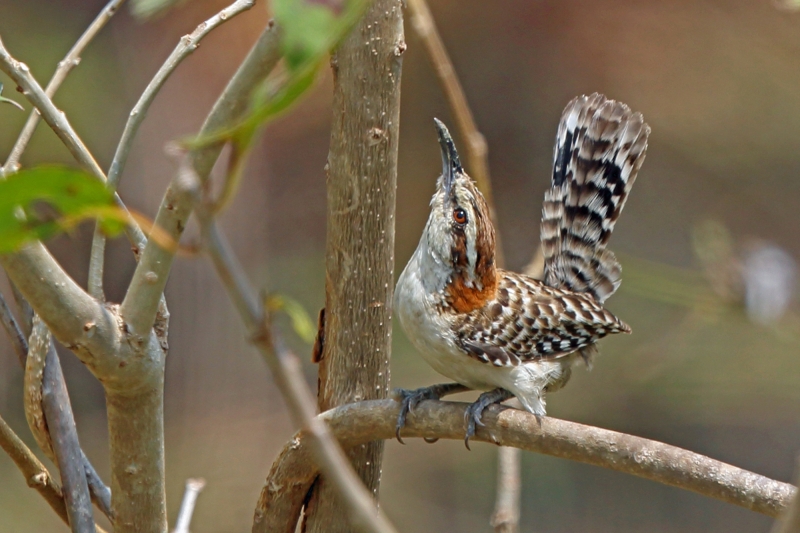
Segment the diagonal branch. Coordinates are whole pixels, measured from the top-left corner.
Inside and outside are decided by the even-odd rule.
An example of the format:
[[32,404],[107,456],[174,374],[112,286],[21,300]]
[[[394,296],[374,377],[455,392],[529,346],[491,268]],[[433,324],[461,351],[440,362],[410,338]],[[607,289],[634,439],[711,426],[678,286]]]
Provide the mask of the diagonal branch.
[[[350,522],[355,529],[367,533],[391,533],[395,530],[382,511],[377,509],[370,493],[360,480],[342,449],[337,444],[329,428],[316,414],[316,401],[303,376],[300,361],[283,343],[281,338],[271,329],[242,269],[213,220],[207,213],[200,215],[205,241],[216,270],[251,335],[251,340],[263,355],[268,365],[295,422],[309,438],[312,453],[325,476],[337,490],[345,505]],[[253,532],[269,531],[261,527],[269,517],[260,513],[257,507]]]
[[90,296],[68,276],[44,246],[39,242],[34,242],[15,254],[0,255],[0,263],[5,269],[11,281],[31,304],[53,334],[61,343],[74,351],[83,362],[91,366],[98,364],[90,354],[112,354],[116,346],[119,333],[116,322],[106,308]]
[[[214,106],[200,132],[201,137],[206,136],[223,128],[233,126],[243,115],[247,109],[251,92],[272,70],[280,58],[280,33],[275,25],[270,22]],[[177,249],[166,249],[151,240],[145,248],[120,309],[121,314],[134,331],[143,332],[152,327],[157,307]],[[192,207],[192,198],[186,194],[186,172],[190,170],[183,164],[165,195],[156,218],[156,225],[177,243],[187,223]],[[206,181],[222,148],[221,144],[201,148],[189,154],[189,161],[201,183]]]
[[[486,410],[483,419],[485,426],[479,428],[475,440],[482,441],[577,461],[634,475],[717,499],[774,517],[787,508],[797,491],[794,487],[684,449],[643,438],[544,416],[538,422],[535,416],[525,411],[499,406],[492,406]],[[284,448],[274,463],[262,490],[255,516],[263,517],[267,524],[254,531],[293,532],[306,492],[318,474],[318,467],[314,463],[308,435],[300,431]],[[375,400],[342,406],[319,415],[327,424],[342,446],[355,446],[378,439],[390,440],[394,438],[398,404],[392,400]],[[404,436],[432,439],[463,439],[466,403],[425,401],[418,405],[404,427]],[[284,487],[279,492],[273,487]]]
[[[65,503],[61,490],[54,482],[46,468],[0,416],[0,447],[10,456],[25,478],[28,485],[37,491],[64,522],[68,524],[68,517]],[[106,533],[100,526],[95,526],[97,533]]]
[[[202,39],[213,30],[228,20],[249,9],[255,4],[255,0],[237,0],[201,24],[191,33],[183,37],[148,85],[131,111],[108,172],[108,187],[116,190],[136,134],[157,94],[170,76],[182,61],[197,49]],[[95,229],[91,251],[88,284],[90,294],[99,299],[103,299],[102,283],[104,266],[104,254],[106,239],[97,225]]]
[[[45,89],[45,94],[51,99],[71,70],[79,64],[83,51],[116,12],[125,0],[111,0],[98,15],[59,64],[53,76]],[[8,175],[18,170],[20,159],[38,124],[40,115],[34,110],[30,115],[8,157],[5,164],[0,170],[0,175]]]
[[[59,110],[32,75],[28,66],[12,57],[4,46],[0,38],[0,70],[6,73],[21,89],[23,94],[34,106],[77,161],[86,169],[102,181],[106,182],[106,176],[88,149],[72,127],[63,111]],[[127,209],[119,196],[115,194],[115,201],[118,207],[127,214],[128,222],[125,233],[133,245],[139,249],[143,248],[146,240],[144,235],[136,222],[128,213]]]

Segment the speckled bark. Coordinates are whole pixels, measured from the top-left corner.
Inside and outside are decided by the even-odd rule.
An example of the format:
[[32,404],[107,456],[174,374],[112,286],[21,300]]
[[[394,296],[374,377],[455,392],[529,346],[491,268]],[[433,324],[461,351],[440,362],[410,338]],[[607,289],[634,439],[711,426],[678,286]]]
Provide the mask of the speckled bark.
[[[326,318],[323,355],[319,368],[319,406],[322,411],[348,402],[386,397],[388,391],[394,266],[394,223],[399,121],[401,60],[405,48],[400,0],[377,0],[332,58],[334,81],[333,120],[327,171],[328,199],[326,264]],[[307,531],[331,533],[350,531],[340,503],[322,478],[314,487],[307,514]],[[361,479],[377,495],[380,478],[383,442],[362,444],[348,453]]]

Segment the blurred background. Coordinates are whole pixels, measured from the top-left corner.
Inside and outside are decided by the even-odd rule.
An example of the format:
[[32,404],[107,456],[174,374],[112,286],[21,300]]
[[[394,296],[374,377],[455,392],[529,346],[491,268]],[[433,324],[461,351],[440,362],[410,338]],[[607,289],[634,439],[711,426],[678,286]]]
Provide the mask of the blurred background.
[[[599,91],[642,112],[652,129],[647,159],[611,243],[624,266],[623,285],[608,307],[631,325],[635,334],[604,340],[593,372],[577,369],[567,389],[549,397],[549,415],[665,441],[783,481],[790,480],[800,445],[800,316],[795,298],[795,260],[800,254],[800,14],[784,3],[739,0],[647,2],[601,0],[481,2],[477,0],[434,0],[431,7],[487,143],[499,221],[509,268],[522,269],[536,252],[542,197],[548,184],[556,126],[564,105],[577,94]],[[244,341],[244,330],[206,261],[178,259],[167,289],[171,315],[166,404],[166,450],[170,523],[174,522],[187,476],[207,479],[191,527],[196,533],[249,531],[255,503],[271,461],[294,430],[263,361]],[[310,97],[266,130],[249,164],[242,191],[223,219],[232,241],[255,285],[298,298],[314,317],[324,298],[325,175],[330,118],[331,80],[327,71]],[[523,454],[522,532],[586,531],[719,532],[769,531],[770,518],[690,493],[599,468],[533,454]],[[228,3],[215,0],[193,0],[152,21],[139,22],[124,8],[92,44],[55,98],[100,163],[107,168],[130,108],[178,39]],[[164,151],[165,142],[196,132],[209,108],[265,24],[269,14],[262,3],[213,32],[164,86],[142,127],[122,179],[121,194],[129,206],[153,217],[176,165]],[[381,491],[382,504],[401,532],[486,532],[494,501],[496,449],[477,443],[469,454],[461,442],[411,443],[387,443]],[[453,122],[422,45],[407,22],[397,208],[397,275],[417,244],[440,163],[432,116]],[[7,48],[45,84],[58,62],[104,4],[104,0],[0,0],[0,33]],[[63,350],[63,362],[84,449],[108,480],[103,390],[72,355]],[[9,532],[67,531],[6,456],[0,455],[0,525]],[[34,447],[22,413],[22,373],[5,337],[0,337],[0,414]],[[396,324],[391,385],[412,388],[442,381],[413,351]],[[50,245],[75,280],[85,284],[91,228],[89,224]],[[133,270],[128,242],[118,238],[107,251],[106,294],[119,302]],[[73,162],[51,131],[40,125],[21,163]],[[0,105],[0,159],[5,159],[27,115]],[[2,74],[8,96],[31,108]],[[308,383],[316,383],[315,368],[306,357]],[[310,347],[293,338],[298,353],[310,354]]]

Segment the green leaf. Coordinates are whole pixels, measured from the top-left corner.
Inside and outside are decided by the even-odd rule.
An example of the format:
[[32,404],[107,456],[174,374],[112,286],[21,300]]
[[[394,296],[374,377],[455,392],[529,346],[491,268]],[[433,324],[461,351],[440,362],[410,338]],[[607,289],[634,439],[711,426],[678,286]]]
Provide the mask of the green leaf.
[[286,313],[290,320],[295,333],[306,343],[313,343],[317,333],[316,328],[305,309],[299,302],[286,296],[278,294],[274,294],[266,298],[266,306],[269,311],[282,311]]
[[141,20],[147,19],[162,15],[168,10],[178,4],[182,3],[187,0],[132,0],[130,7],[132,14]]
[[0,253],[14,252],[28,242],[51,237],[61,232],[68,231],[85,219],[94,218],[100,219],[103,232],[113,235],[123,231],[127,222],[126,214],[115,205],[113,193],[97,178],[83,171],[57,166],[43,166],[21,171],[0,182]]
[[12,105],[20,109],[20,110],[24,111],[24,108],[17,102],[13,100],[8,98],[2,97],[3,87],[3,85],[1,81],[0,84],[0,103],[7,103]]

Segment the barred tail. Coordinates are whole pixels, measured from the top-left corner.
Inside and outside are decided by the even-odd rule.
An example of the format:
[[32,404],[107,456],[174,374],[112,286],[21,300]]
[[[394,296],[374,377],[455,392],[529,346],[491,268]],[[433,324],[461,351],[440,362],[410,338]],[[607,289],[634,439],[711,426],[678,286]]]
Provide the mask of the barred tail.
[[624,104],[596,94],[575,98],[565,108],[559,126],[554,152],[554,167],[551,187],[545,194],[541,231],[541,239],[545,263],[544,280],[549,286],[590,293],[600,304],[616,291],[620,283],[621,268],[613,253],[605,248],[644,159],[650,129],[640,113],[634,113]]

